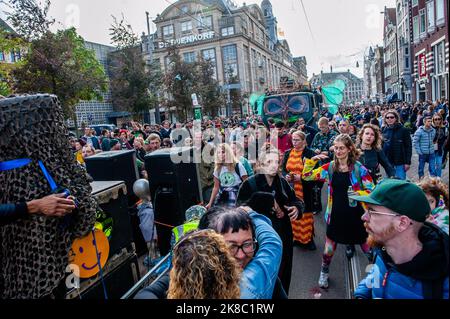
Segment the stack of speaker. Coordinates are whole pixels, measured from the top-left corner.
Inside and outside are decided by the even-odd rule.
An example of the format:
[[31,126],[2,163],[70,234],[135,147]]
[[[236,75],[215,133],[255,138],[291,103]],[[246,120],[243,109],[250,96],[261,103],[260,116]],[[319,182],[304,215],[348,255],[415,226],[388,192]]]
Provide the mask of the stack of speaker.
[[199,174],[199,168],[197,164],[193,163],[192,158],[193,148],[173,148],[160,150],[147,155],[145,159],[145,166],[149,177],[150,189],[155,215],[155,220],[160,222],[156,224],[158,236],[158,245],[162,256],[166,255],[170,250],[171,226],[179,226],[185,222],[185,211],[190,207],[198,204],[202,202],[202,195]]

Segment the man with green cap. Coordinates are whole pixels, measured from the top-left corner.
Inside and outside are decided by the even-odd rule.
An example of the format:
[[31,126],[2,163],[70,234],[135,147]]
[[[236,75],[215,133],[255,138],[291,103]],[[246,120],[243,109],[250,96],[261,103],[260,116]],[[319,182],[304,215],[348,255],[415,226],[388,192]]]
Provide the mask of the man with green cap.
[[426,196],[418,186],[408,181],[394,180],[387,179],[380,183],[369,196],[350,196],[351,199],[362,202],[367,205],[365,213],[362,217],[369,236],[368,240],[375,252],[375,263],[368,275],[359,285],[355,292],[355,297],[359,299],[449,299],[449,254],[448,235],[435,226],[424,221],[431,212]]

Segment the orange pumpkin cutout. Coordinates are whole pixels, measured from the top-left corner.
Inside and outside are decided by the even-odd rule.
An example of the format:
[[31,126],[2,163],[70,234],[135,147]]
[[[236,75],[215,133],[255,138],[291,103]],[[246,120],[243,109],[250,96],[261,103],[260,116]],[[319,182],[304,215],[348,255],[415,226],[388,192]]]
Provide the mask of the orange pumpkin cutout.
[[110,249],[108,240],[105,234],[101,230],[95,229],[94,234],[92,230],[88,235],[83,238],[79,238],[74,241],[69,254],[69,263],[78,266],[80,278],[89,278],[95,275],[100,271],[98,263],[96,248],[94,244],[94,235],[95,233],[95,240],[102,270],[108,259]]

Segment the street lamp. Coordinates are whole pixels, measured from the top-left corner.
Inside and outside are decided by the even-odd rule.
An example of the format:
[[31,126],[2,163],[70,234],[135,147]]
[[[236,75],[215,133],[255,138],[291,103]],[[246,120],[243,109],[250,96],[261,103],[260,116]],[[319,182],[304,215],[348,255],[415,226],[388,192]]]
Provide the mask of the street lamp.
[[[153,38],[151,34],[150,25],[150,19],[149,12],[146,11],[147,28],[148,32],[148,44],[147,48],[148,54],[148,67],[151,68],[153,63],[153,48],[154,50],[153,43]],[[161,122],[160,110],[159,105],[159,92],[156,92],[157,98],[158,96],[155,108],[155,122],[158,124],[162,123]]]

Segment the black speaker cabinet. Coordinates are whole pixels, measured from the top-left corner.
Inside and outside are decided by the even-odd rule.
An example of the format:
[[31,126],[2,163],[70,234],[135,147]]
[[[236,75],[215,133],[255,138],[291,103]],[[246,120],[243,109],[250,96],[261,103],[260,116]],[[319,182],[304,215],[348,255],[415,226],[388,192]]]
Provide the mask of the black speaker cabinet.
[[110,259],[104,269],[103,280],[103,284],[101,277],[98,275],[94,278],[82,281],[80,285],[80,289],[73,289],[66,294],[66,299],[89,299],[100,300],[105,299],[118,300],[137,283],[140,278],[140,273],[138,259],[134,253],[127,253],[112,259]]
[[102,223],[105,233],[110,231],[109,243],[110,247],[110,257],[118,253],[125,248],[129,248],[134,239],[131,218],[129,214],[127,192],[127,188],[123,181],[104,181],[102,182],[95,182],[91,183],[92,190],[92,194],[97,200],[104,213],[97,213],[97,222]]
[[[190,207],[198,204],[202,202],[202,195],[199,176],[198,165],[191,161],[192,148],[174,148],[172,149],[166,149],[154,152],[146,156],[145,161],[145,165],[149,178],[150,188],[155,214],[155,220],[167,225],[176,226],[183,224],[185,221],[185,211]],[[170,227],[164,226],[157,224],[157,229],[161,254],[164,255],[168,252],[167,247],[170,247]]]
[[128,151],[119,151],[103,152],[91,157],[86,158],[85,160],[87,171],[95,181],[124,181],[127,188],[127,194],[129,201],[129,206],[133,206],[138,200],[133,191],[133,185],[136,180],[139,179],[139,175],[136,162],[136,155],[134,150]]

